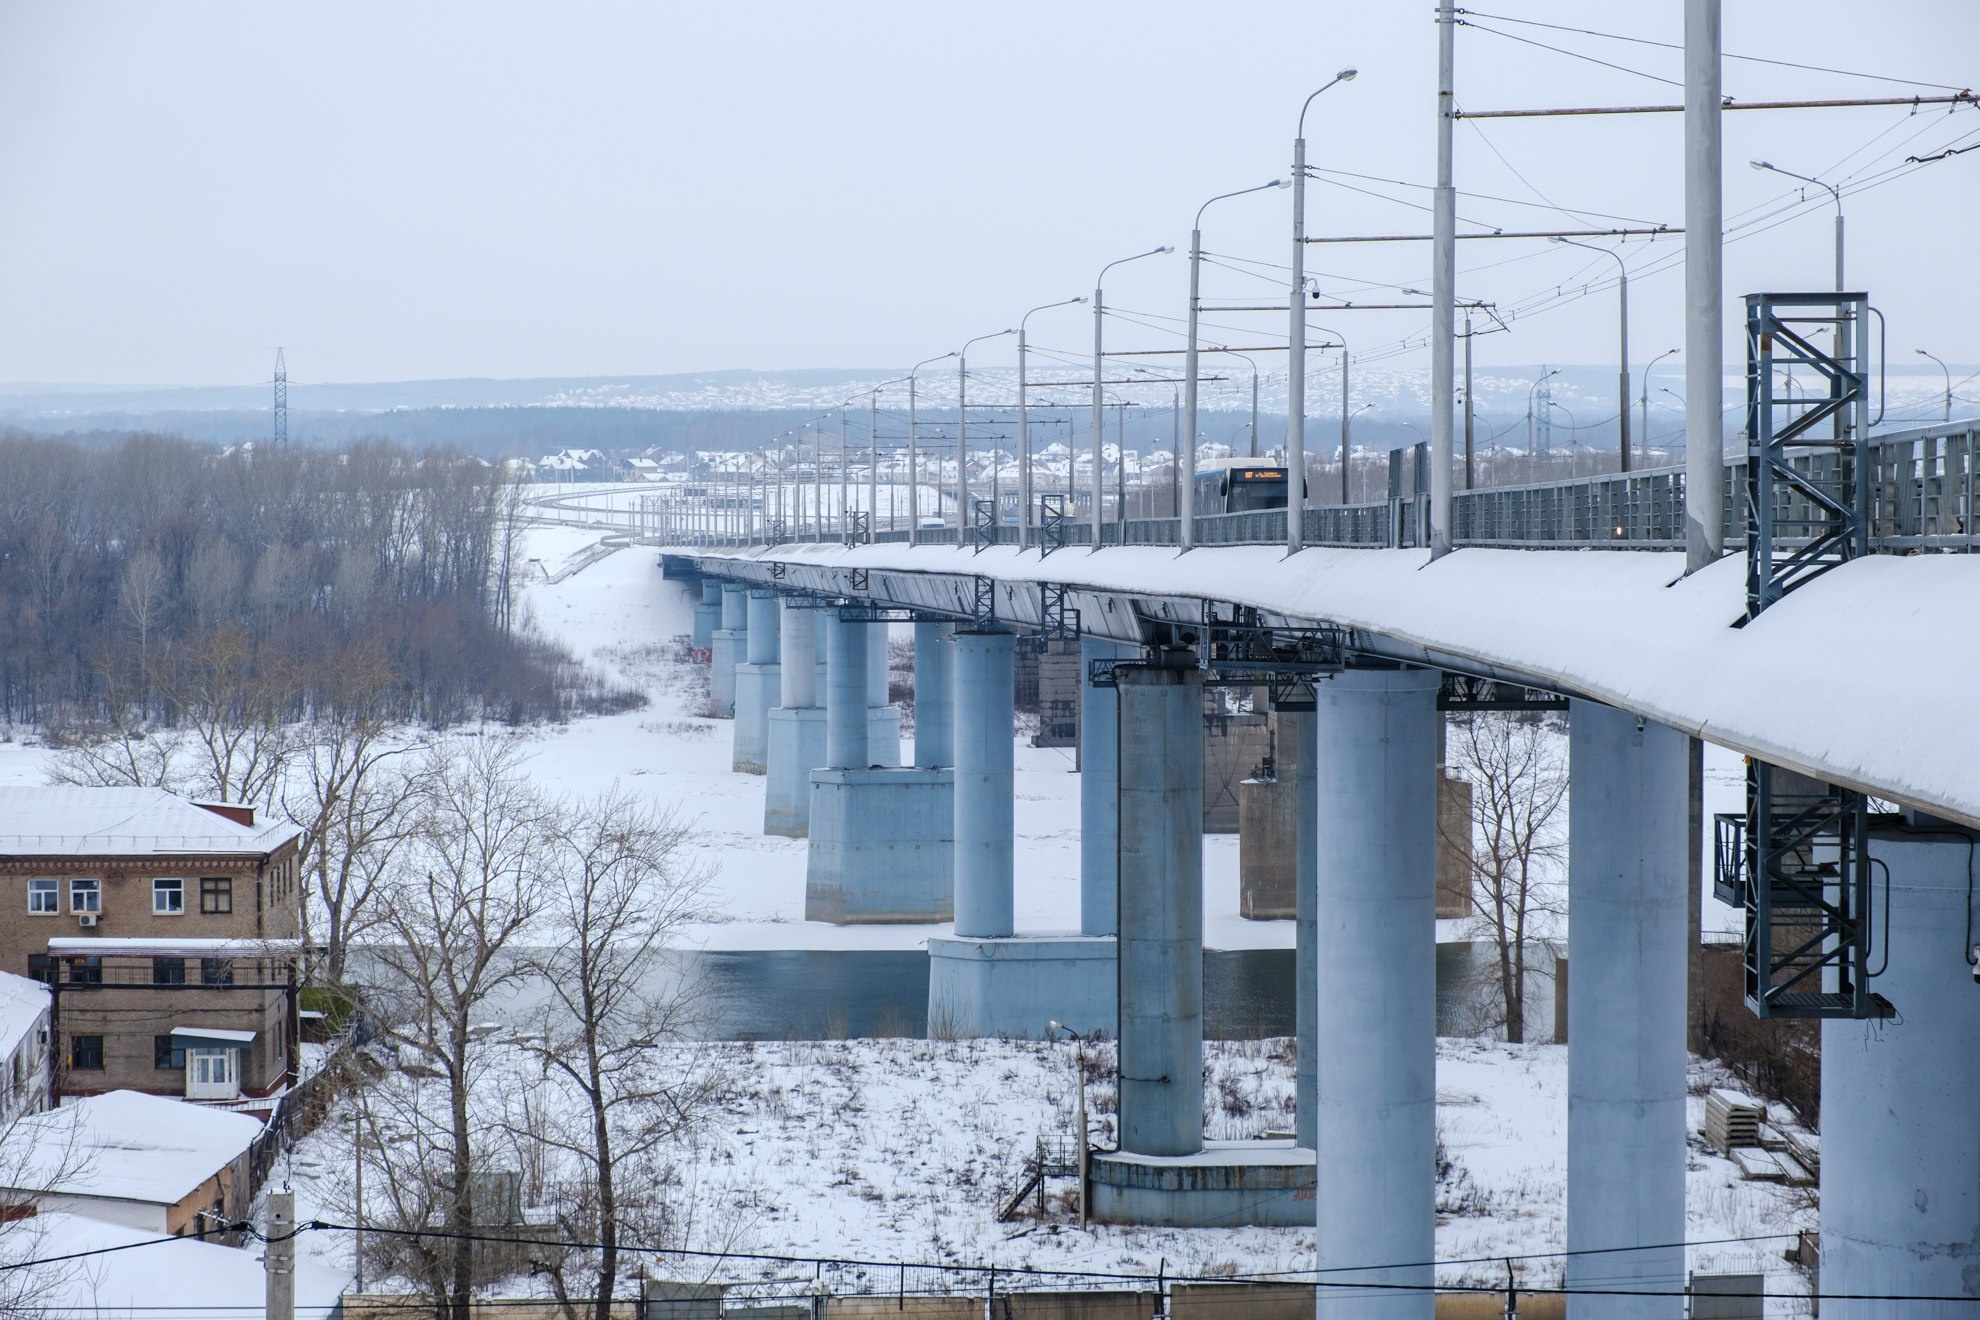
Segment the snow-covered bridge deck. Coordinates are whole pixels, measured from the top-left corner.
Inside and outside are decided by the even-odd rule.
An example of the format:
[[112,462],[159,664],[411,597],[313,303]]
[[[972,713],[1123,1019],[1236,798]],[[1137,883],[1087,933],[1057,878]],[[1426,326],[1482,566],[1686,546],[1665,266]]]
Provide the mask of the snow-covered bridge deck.
[[1681,555],[1671,553],[1462,549],[1433,564],[1424,550],[1313,548],[1290,557],[1275,547],[1065,549],[1044,557],[1002,545],[974,553],[953,546],[802,544],[743,550],[662,547],[664,553],[697,560],[710,572],[764,583],[968,615],[977,578],[995,581],[998,615],[1021,625],[1039,619],[1039,584],[1062,584],[1074,591],[1085,631],[1138,641],[1133,611],[1187,623],[1206,600],[1250,606],[1292,620],[1349,626],[1370,651],[1593,698],[1745,754],[1980,827],[1980,555],[1877,555],[1849,563],[1800,588],[1743,629],[1745,559],[1734,556],[1686,579]]

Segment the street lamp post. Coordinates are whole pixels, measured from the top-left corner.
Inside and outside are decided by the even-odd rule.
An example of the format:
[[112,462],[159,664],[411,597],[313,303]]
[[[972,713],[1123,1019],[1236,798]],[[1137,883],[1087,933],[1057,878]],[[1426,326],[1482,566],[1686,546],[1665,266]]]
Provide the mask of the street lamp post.
[[[931,358],[916,364],[907,376],[909,386],[908,441],[909,530],[908,539],[911,546],[920,544],[920,532],[918,506],[918,462],[916,429],[917,373],[921,367],[959,355],[954,351]],[[938,480],[938,513],[940,484]]]
[[1102,285],[1107,271],[1118,265],[1150,256],[1173,253],[1173,244],[1159,247],[1111,262],[1103,266],[1096,281],[1093,299],[1094,326],[1092,400],[1093,507],[1091,511],[1093,553],[1101,549],[1104,521],[1104,490],[1103,377],[1104,357],[1103,344],[1104,302]]
[[[1749,165],[1756,170],[1774,172],[1829,191],[1836,208],[1834,223],[1834,273],[1835,291],[1840,295],[1845,289],[1845,221],[1839,188],[1814,177],[1802,175],[1762,160],[1752,160]],[[1850,324],[1839,306],[1836,333],[1837,358],[1844,363],[1850,363],[1852,355],[1852,337]],[[1838,408],[1834,419],[1835,437],[1839,443],[1847,436],[1847,410]]]
[[1641,433],[1639,441],[1644,459],[1648,460],[1650,451],[1649,438],[1648,393],[1651,373],[1658,362],[1679,352],[1675,347],[1658,355],[1647,365],[1642,383],[1640,400],[1641,416]]
[[957,545],[963,545],[967,539],[970,515],[968,495],[966,422],[966,354],[969,346],[987,339],[1013,334],[1015,330],[1009,328],[967,340],[958,354],[958,412],[956,458],[958,467],[957,482]]
[[1018,537],[1020,550],[1030,548],[1032,539],[1033,501],[1033,471],[1028,426],[1027,335],[1026,325],[1029,316],[1043,310],[1074,304],[1084,304],[1087,300],[1085,296],[1076,297],[1033,308],[1022,316],[1017,330],[1018,380],[1019,503]]
[[1288,485],[1286,543],[1289,554],[1302,548],[1304,496],[1304,401],[1306,280],[1304,274],[1306,161],[1305,156],[1304,117],[1313,100],[1336,84],[1354,79],[1358,70],[1348,66],[1304,101],[1293,147],[1293,247],[1289,298],[1287,455]]
[[[1181,450],[1176,477],[1178,494],[1179,544],[1184,551],[1194,547],[1194,456],[1198,438],[1198,327],[1200,307],[1201,222],[1204,211],[1214,202],[1269,189],[1290,187],[1288,180],[1274,179],[1268,183],[1213,196],[1199,207],[1191,233],[1188,279],[1189,283],[1188,316]],[[1184,474],[1180,465],[1186,458],[1189,471]]]
[[1550,238],[1553,243],[1580,248],[1599,253],[1617,261],[1619,272],[1619,401],[1620,472],[1630,472],[1629,398],[1630,384],[1628,361],[1628,288],[1627,268],[1619,254],[1611,250],[1557,235]]
[[1914,350],[1917,355],[1924,356],[1931,360],[1941,367],[1945,381],[1943,422],[1950,422],[1952,395],[1952,389],[1949,369],[1944,361],[1923,349],[1919,348]]
[[1256,361],[1246,354],[1234,352],[1226,347],[1220,347],[1215,351],[1239,358],[1247,363],[1251,370],[1251,412],[1249,428],[1248,456],[1255,459],[1259,456],[1258,439],[1259,389],[1260,375]]
[[1076,1101],[1075,1133],[1078,1186],[1079,1226],[1083,1230],[1087,1227],[1088,1219],[1089,1137],[1087,1121],[1083,1042],[1081,1035],[1057,1020],[1048,1023],[1048,1038],[1055,1032],[1064,1032],[1075,1046]]

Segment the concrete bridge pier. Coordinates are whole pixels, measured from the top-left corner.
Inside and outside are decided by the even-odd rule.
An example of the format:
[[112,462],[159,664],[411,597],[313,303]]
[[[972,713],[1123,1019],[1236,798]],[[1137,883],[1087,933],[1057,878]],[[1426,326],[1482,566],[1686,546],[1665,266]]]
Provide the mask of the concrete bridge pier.
[[[1688,858],[1688,742],[1681,733],[1597,703],[1576,700],[1570,707],[1569,934],[1569,1071],[1566,1287],[1671,1292],[1687,1267],[1682,1246],[1616,1251],[1633,1244],[1681,1244],[1685,1238],[1686,967]],[[1629,1296],[1569,1297],[1569,1317],[1674,1320],[1686,1313],[1682,1296]]]
[[868,922],[945,922],[953,917],[953,778],[950,770],[875,765],[870,740],[873,725],[869,660],[874,650],[868,634],[884,627],[841,612],[829,618],[826,748],[827,767],[812,772],[810,838],[807,872],[806,919],[844,924]]
[[1202,1151],[1202,985],[1201,676],[1193,650],[1163,648],[1154,664],[1116,670],[1119,705],[1119,980],[1120,984],[1119,1091],[1120,1149],[1144,1156],[1186,1156]]
[[768,713],[767,756],[764,833],[789,837],[807,837],[810,823],[811,771],[826,765],[825,709],[817,703],[816,669],[809,659],[815,652],[816,620],[822,612],[785,601],[779,606],[780,704]]
[[1317,837],[1327,842],[1317,858],[1316,1002],[1343,1008],[1317,1017],[1314,1135],[1318,1164],[1326,1173],[1316,1186],[1317,1266],[1330,1280],[1404,1286],[1384,1289],[1318,1289],[1317,1314],[1322,1320],[1432,1320],[1431,1261],[1434,1257],[1435,1139],[1435,860],[1437,671],[1423,669],[1348,670],[1318,684],[1316,725]]
[[707,650],[712,647],[713,634],[721,625],[722,590],[720,582],[710,578],[703,578],[700,583],[701,599],[692,609],[691,645],[698,649]]
[[781,692],[779,608],[777,594],[772,590],[750,589],[746,605],[745,660],[735,667],[735,678],[732,768],[741,773],[764,774],[767,768],[768,713],[779,704]]
[[[1090,683],[1092,662],[1130,660],[1140,655],[1137,646],[1084,636],[1080,643],[1080,714],[1079,721],[1081,934],[1112,937],[1118,930],[1118,852],[1119,824],[1118,761],[1119,701],[1117,689]],[[1115,1030],[1114,1015],[1110,1013],[1103,1028],[1111,1035]]]
[[[1822,1027],[1821,1291],[1826,1294],[1980,1297],[1980,1124],[1973,1121],[1980,1090],[1980,1001],[1966,944],[1975,923],[1974,903],[1980,833],[1919,818],[1914,826],[1884,822],[1872,828],[1869,847],[1880,892],[1888,885],[1890,908],[1874,939],[1888,950],[1888,969],[1871,984],[1898,1009],[1897,1019],[1881,1021],[1828,1020]],[[1862,1320],[1898,1316],[1948,1320],[1973,1314],[1974,1301],[1902,1303],[1824,1299],[1822,1320]]]
[[941,622],[921,622],[914,624],[914,693],[915,699],[914,764],[921,768],[955,767],[956,763],[954,731],[957,705],[955,695],[953,625]]
[[901,766],[901,710],[889,701],[889,625],[882,623],[867,624],[866,635],[869,650],[867,671],[869,718],[871,724],[869,754],[872,764],[885,767]]
[[1317,1103],[1318,1016],[1319,1008],[1317,934],[1319,848],[1316,764],[1317,752],[1317,718],[1314,712],[1281,710],[1277,716],[1280,739],[1292,763],[1279,772],[1290,777],[1294,800],[1296,961],[1295,978],[1296,995],[1295,1146],[1307,1151],[1314,1150]]
[[737,664],[746,660],[747,614],[747,591],[742,585],[722,583],[720,626],[711,635],[710,698],[714,713],[720,718],[733,718],[735,701],[735,672]]
[[[1111,1008],[1115,941],[1070,935],[1016,935],[1014,913],[1014,636],[997,628],[954,632],[953,714],[955,795],[955,932],[930,939],[929,1023],[931,1032],[972,1036],[1041,1037],[1054,1019],[1084,1030],[1100,1029],[1099,1016]],[[917,635],[917,759],[932,710],[920,691],[925,672],[921,638]]]

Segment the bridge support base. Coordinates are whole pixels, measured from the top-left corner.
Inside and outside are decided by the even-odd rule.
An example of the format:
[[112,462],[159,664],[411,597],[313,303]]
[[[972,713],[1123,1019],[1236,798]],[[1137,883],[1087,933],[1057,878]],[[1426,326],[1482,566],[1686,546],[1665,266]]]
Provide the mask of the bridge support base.
[[[1889,950],[1888,970],[1874,982],[1900,1013],[1893,1021],[1829,1020],[1822,1024],[1821,1291],[1825,1294],[1919,1294],[1972,1298],[1980,1282],[1980,1125],[1973,1121],[1975,1097],[1980,1095],[1980,1002],[1964,944],[1973,894],[1976,834],[1956,827],[1924,828],[1871,825],[1870,855],[1888,867],[1890,914],[1877,937]],[[1867,1320],[1902,1313],[1933,1318],[1970,1314],[1973,1302],[1894,1304],[1824,1299],[1822,1320]]]
[[810,838],[805,911],[806,920],[836,923],[939,923],[954,917],[953,774],[949,769],[878,768],[818,770],[811,774]]
[[767,759],[764,833],[788,837],[805,837],[810,833],[811,773],[826,762],[826,713],[823,707],[778,708],[768,711]]
[[711,713],[718,718],[733,718],[736,698],[736,669],[745,653],[747,635],[745,630],[723,628],[715,631],[711,638],[711,660],[709,679]]
[[929,941],[930,966],[928,1032],[931,1038],[966,1037],[1044,1038],[1048,1022],[1058,1020],[1080,1033],[1116,1034],[1116,940],[1069,935],[1026,935],[1002,938],[932,937]]
[[1138,1156],[1122,1152],[1095,1152],[1091,1158],[1089,1177],[1090,1216],[1101,1222],[1183,1227],[1276,1226],[1310,1228],[1314,1222],[1315,1154],[1286,1140],[1235,1142],[1211,1141],[1195,1154],[1171,1157]]
[[[1688,857],[1688,743],[1681,733],[1597,703],[1574,701],[1570,713],[1569,882],[1569,1020],[1575,1025],[1568,1048],[1567,1288],[1665,1291],[1685,1272],[1685,1240],[1686,965]],[[1685,1312],[1681,1296],[1570,1298],[1569,1315],[1674,1320]],[[1616,1250],[1634,1244],[1661,1244],[1641,1251]]]
[[767,772],[769,716],[778,707],[781,689],[780,664],[743,662],[734,666],[733,731],[732,768],[735,772],[761,775]]

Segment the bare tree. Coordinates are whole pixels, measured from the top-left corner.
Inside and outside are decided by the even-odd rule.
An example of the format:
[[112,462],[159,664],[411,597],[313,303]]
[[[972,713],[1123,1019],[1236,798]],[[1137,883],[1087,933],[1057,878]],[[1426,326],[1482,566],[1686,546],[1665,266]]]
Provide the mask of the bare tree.
[[41,1201],[57,1189],[75,1185],[89,1173],[94,1161],[81,1140],[79,1109],[33,1111],[23,1108],[0,1125],[0,1320],[28,1320],[49,1314],[50,1303],[69,1293],[79,1271],[76,1262],[42,1260],[51,1250],[47,1222],[39,1212]]
[[[387,920],[377,901],[391,865],[413,831],[412,809],[421,788],[422,746],[405,740],[403,729],[389,721],[381,710],[358,707],[339,710],[309,727],[307,741],[295,751],[284,804],[289,819],[303,831],[298,860],[308,893],[303,908],[302,935],[312,983],[319,977],[333,986],[345,984],[350,945]],[[323,950],[321,965],[313,963],[318,946]]]
[[1528,951],[1546,918],[1561,911],[1558,875],[1566,844],[1561,814],[1568,786],[1563,739],[1539,719],[1509,712],[1474,712],[1451,719],[1448,761],[1472,785],[1471,898],[1474,913],[1495,947],[1500,1018],[1509,1042],[1524,1041]]
[[[723,1079],[705,1055],[655,1048],[687,1038],[699,1002],[697,988],[681,968],[664,965],[664,953],[689,924],[704,918],[708,869],[693,856],[691,828],[616,788],[597,799],[563,806],[548,845],[545,919],[555,936],[533,962],[546,994],[537,1040],[549,1098],[520,1097],[523,1122],[514,1125],[520,1137],[546,1145],[581,1171],[577,1195],[559,1209],[566,1238],[598,1242],[590,1313],[597,1320],[610,1320],[624,1232],[649,1218],[657,1182],[649,1163],[662,1146],[702,1123]],[[578,1320],[560,1263],[551,1273],[568,1320]]]
[[438,1077],[443,1118],[422,1103],[407,1133],[408,1187],[424,1184],[425,1212],[438,1212],[450,1237],[428,1251],[424,1276],[439,1313],[466,1320],[475,1278],[476,1174],[487,1131],[470,1103],[488,1062],[477,1028],[492,999],[529,973],[521,945],[543,906],[542,842],[555,824],[544,802],[523,776],[520,749],[511,739],[471,738],[432,748],[425,754],[416,829],[396,867],[382,908],[392,936],[378,947],[388,977],[385,1037]]

